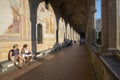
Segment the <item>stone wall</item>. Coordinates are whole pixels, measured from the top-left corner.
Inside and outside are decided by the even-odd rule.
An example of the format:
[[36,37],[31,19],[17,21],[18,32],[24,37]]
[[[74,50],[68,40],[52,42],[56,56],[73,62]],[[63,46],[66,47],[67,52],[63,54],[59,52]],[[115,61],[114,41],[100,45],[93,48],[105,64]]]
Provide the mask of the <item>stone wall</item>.
[[[67,24],[64,19],[61,19],[61,20],[58,24],[56,19],[57,15],[55,15],[54,11],[51,5],[49,3],[48,7],[49,7],[47,10],[45,2],[43,2],[39,3],[38,8],[37,6],[37,10],[35,6],[35,10],[31,11],[32,7],[31,9],[29,3],[30,0],[0,0],[0,36],[0,61],[3,61],[8,59],[8,53],[11,48],[12,50],[12,46],[15,44],[18,44],[20,49],[21,49],[24,44],[28,44],[30,48],[33,52],[38,51],[46,50],[47,49],[52,48],[55,44],[57,40],[56,38],[57,30],[56,32],[57,27],[59,28],[58,31],[59,43],[61,44],[64,40],[65,37],[71,40],[72,38],[77,41],[78,40],[80,39],[78,33],[74,32],[76,31],[74,30],[71,35],[71,31],[70,29],[71,25],[69,24],[66,31],[65,29],[67,25],[64,24]],[[38,43],[37,38],[38,38],[37,31],[38,24],[41,24],[42,28],[42,34],[40,35],[40,39],[42,35],[42,42],[40,43]],[[35,14],[30,14],[30,12],[34,13]],[[34,6],[33,4],[32,8]],[[75,36],[70,36],[73,35]]]
[[43,43],[39,44],[37,44],[37,52],[40,51],[47,50],[45,49],[53,48],[56,41],[56,38],[44,38]]
[[94,80],[116,80],[112,73],[110,71],[103,62],[100,58],[100,56],[99,56],[95,53],[93,52],[91,48],[87,46],[89,59],[89,63],[91,68],[92,73],[94,76]]
[[31,28],[29,7],[28,0],[25,0],[24,2],[21,0],[1,0],[0,3],[0,14],[1,12],[0,17],[0,62],[8,59],[8,54],[9,50],[11,50],[13,45],[16,44],[18,44],[20,49],[21,49],[24,44],[28,44],[30,49],[31,49]]
[[[30,13],[29,8],[29,4],[28,0],[16,0],[18,1],[14,0],[1,0],[0,3],[1,4],[0,7],[0,14],[1,12],[0,19],[0,23],[1,21],[0,26],[0,61],[3,61],[8,59],[8,54],[9,50],[11,50],[13,45],[18,43],[20,50],[24,44],[28,44],[31,51],[32,46],[31,43],[32,43],[31,38],[32,31],[31,30]],[[46,24],[44,25],[43,26],[43,42],[42,44],[38,44],[37,47],[37,51],[41,51],[46,49],[51,48],[54,46],[56,40],[55,29],[56,26],[55,23],[56,25],[54,13],[51,12],[45,9],[46,13],[43,13],[44,17],[42,18],[44,19],[40,18],[41,20],[39,21],[38,19],[38,23],[41,22],[41,24]],[[42,7],[42,11],[40,7],[40,11],[43,12],[44,12],[44,10]],[[38,17],[42,17],[42,14],[37,14],[41,16]],[[47,23],[49,24],[48,26],[46,25]],[[55,20],[51,20],[51,18],[53,19]]]
[[9,41],[0,41],[0,62],[8,59],[8,54],[10,49],[11,50],[14,44],[18,44],[19,45],[19,49],[21,49],[24,44],[28,44],[28,45],[31,50],[31,41],[29,40],[21,40],[23,41],[19,40],[14,40],[16,41],[12,40],[13,41],[7,40]]

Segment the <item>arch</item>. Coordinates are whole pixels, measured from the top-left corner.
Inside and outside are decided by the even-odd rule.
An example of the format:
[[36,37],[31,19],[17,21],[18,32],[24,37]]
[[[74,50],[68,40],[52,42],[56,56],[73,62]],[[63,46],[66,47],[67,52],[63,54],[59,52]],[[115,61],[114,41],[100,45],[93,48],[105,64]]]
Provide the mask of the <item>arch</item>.
[[95,29],[93,31],[94,39],[94,43],[99,44],[97,45],[101,45],[101,29],[102,27],[101,20],[102,22],[101,17],[101,6],[102,8],[101,4],[101,0],[98,0],[94,3],[97,3],[95,5],[96,9],[95,12],[92,13],[96,14],[95,18],[96,16],[95,23]]
[[[42,47],[37,45],[36,42],[37,44],[36,40],[37,42],[37,37],[35,36],[37,36],[36,32],[37,34],[36,27],[37,29],[36,24],[42,23],[43,33],[44,34],[43,37],[45,37],[43,39],[47,40],[45,38],[47,37],[51,38],[55,38],[55,41],[58,42],[58,22],[57,22],[59,17],[56,15],[56,9],[50,1],[46,0],[29,0],[30,8],[30,13],[31,27],[32,38],[31,36],[32,43],[32,51],[35,52],[38,50],[41,50],[41,48],[44,49]],[[46,21],[44,21],[40,20],[42,17],[46,17],[44,15],[42,16],[39,15],[39,18],[38,17],[37,12],[38,14],[39,5],[42,3],[44,3],[44,11],[51,12],[49,11],[53,11],[50,13],[53,13],[53,17],[54,17],[56,18],[51,18],[51,22],[52,23],[47,25],[51,26],[49,25],[53,24],[51,25],[55,25],[50,28],[52,29],[48,29],[50,27],[47,28],[47,27]],[[50,33],[46,33],[46,28],[47,29],[49,30],[47,31]],[[49,42],[45,42],[45,44],[43,45],[45,45]],[[49,9],[45,9],[48,7],[49,7]],[[37,22],[38,18],[39,20],[39,22],[38,20]],[[48,47],[50,46],[49,44]],[[49,2],[46,2],[47,1]],[[53,31],[50,31],[51,30]],[[53,42],[54,44],[54,41]]]
[[37,26],[37,42],[38,44],[43,42],[43,36],[42,25],[39,23]]

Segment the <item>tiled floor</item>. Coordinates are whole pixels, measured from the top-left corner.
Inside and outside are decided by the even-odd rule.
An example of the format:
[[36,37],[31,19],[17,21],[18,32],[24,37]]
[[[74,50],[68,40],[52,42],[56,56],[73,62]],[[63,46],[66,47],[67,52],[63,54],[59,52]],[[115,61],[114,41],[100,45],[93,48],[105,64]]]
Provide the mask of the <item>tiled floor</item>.
[[92,80],[92,76],[90,70],[88,62],[87,54],[84,46],[82,46],[75,44],[77,45],[74,45],[70,47],[63,49],[53,55],[50,55],[43,58],[41,58],[36,61],[32,64],[31,65],[27,65],[23,66],[23,69],[22,70],[16,69],[8,72],[2,75],[0,75],[0,80]]

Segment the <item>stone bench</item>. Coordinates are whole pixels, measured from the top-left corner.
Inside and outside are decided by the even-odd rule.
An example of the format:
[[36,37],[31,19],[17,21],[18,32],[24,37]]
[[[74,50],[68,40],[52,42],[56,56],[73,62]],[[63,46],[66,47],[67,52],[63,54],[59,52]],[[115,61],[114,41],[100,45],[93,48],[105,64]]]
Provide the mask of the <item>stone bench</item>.
[[37,52],[36,57],[44,56],[51,52],[52,52],[53,48],[51,48],[49,49]]
[[0,72],[4,72],[8,70],[8,68],[14,65],[14,63],[10,62],[12,61],[7,60],[6,61],[0,62]]
[[[13,65],[14,67],[14,63],[10,62],[12,61],[7,60],[5,61],[0,62],[0,72],[4,72],[8,70],[8,68],[12,67]],[[34,57],[37,57],[44,56],[48,54],[49,53],[50,53],[55,50],[55,48],[51,48],[49,49],[35,53]],[[34,59],[35,59],[36,58],[34,58]],[[18,64],[18,63],[17,62],[17,64]]]
[[[0,72],[6,72],[8,69],[9,68],[14,66],[14,63],[9,60],[4,61],[0,62]],[[18,64],[18,62],[14,62],[17,64]],[[34,55],[33,54],[33,56],[34,56]]]
[[[8,69],[9,68],[14,66],[14,63],[9,60],[4,61],[0,62],[0,72],[6,72]],[[17,64],[18,64],[18,62],[14,62]]]

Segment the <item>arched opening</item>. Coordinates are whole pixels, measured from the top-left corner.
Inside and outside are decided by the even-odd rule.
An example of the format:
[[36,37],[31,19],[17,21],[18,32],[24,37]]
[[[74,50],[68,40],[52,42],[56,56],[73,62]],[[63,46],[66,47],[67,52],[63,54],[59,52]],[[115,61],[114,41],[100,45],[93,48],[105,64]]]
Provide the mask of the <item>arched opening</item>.
[[97,9],[96,14],[96,25],[95,32],[96,36],[95,34],[96,41],[96,44],[101,45],[101,0],[96,0],[96,11]]
[[43,33],[42,29],[42,25],[40,24],[38,24],[37,27],[37,42],[38,44],[43,42],[43,37],[42,39],[43,34],[42,31]]
[[85,34],[86,33],[82,32],[80,34],[80,44],[85,44],[86,38],[85,39]]

